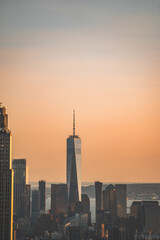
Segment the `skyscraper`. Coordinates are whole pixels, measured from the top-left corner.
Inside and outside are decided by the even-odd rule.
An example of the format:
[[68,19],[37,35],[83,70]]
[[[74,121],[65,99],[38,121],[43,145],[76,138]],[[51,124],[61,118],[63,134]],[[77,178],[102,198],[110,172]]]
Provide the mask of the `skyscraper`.
[[103,197],[102,186],[103,186],[102,182],[97,181],[96,183],[95,181],[95,189],[96,203],[96,212],[100,210],[102,210],[103,206]]
[[40,180],[42,181],[39,181],[39,185],[40,199],[40,210],[44,211],[45,212],[46,198],[46,182],[44,180]]
[[12,142],[11,133],[8,129],[8,116],[6,113],[6,109],[0,107],[0,239],[3,240],[12,240],[13,238],[13,172],[11,164],[11,158]]
[[125,184],[116,184],[115,189],[116,189],[116,193],[117,209],[117,213],[118,217],[126,217],[127,211],[127,185]]
[[31,197],[31,185],[28,185],[27,183],[26,188],[26,214],[27,218],[30,218],[31,212],[30,195]]
[[91,219],[90,204],[90,200],[87,194],[82,194],[82,199],[83,213],[87,213],[88,215],[88,222],[90,226],[91,223]]
[[34,211],[39,212],[40,210],[40,197],[39,190],[32,190],[32,213]]
[[14,159],[12,162],[12,166],[14,170],[14,215],[16,219],[23,218],[27,217],[26,216],[26,159]]
[[103,185],[102,182],[97,181],[96,183],[95,181],[95,188],[96,204],[96,225],[97,235],[101,236],[100,235],[101,229],[101,211],[103,208],[103,194],[102,189]]
[[38,218],[40,217],[40,197],[39,190],[33,190],[32,193],[32,226],[35,226]]
[[75,111],[73,111],[73,135],[69,136],[67,139],[67,184],[68,188],[69,208],[73,213],[76,202],[81,201],[81,140],[79,136],[77,135],[75,135]]
[[113,217],[117,217],[117,208],[116,189],[111,183],[110,186],[109,184],[103,192],[103,206],[104,210],[110,211],[109,212],[112,216]]
[[62,215],[66,216],[68,211],[68,193],[67,184],[51,184],[51,210],[54,216]]

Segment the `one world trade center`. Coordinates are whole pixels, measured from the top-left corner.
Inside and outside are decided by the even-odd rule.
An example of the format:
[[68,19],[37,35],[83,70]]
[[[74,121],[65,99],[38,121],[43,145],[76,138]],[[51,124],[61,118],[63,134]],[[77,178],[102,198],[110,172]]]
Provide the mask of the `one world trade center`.
[[75,204],[79,201],[81,201],[81,140],[79,136],[75,134],[75,111],[73,111],[73,135],[70,135],[67,139],[67,180],[68,192],[69,206],[69,210],[70,212],[74,212]]

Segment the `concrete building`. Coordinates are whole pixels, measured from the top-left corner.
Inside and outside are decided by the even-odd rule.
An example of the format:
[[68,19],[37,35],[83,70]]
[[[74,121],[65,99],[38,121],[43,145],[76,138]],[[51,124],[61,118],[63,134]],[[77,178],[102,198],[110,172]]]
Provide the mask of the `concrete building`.
[[72,213],[74,213],[74,210],[76,202],[81,201],[81,140],[79,136],[77,135],[75,135],[75,112],[73,112],[73,135],[69,136],[69,138],[67,138],[67,180],[68,191],[69,205],[69,210],[72,216]]
[[51,184],[51,210],[53,215],[56,216],[60,215],[67,216],[68,210],[68,191],[67,184]]
[[14,159],[12,162],[12,166],[14,170],[14,218],[16,219],[25,218],[26,216],[26,159]]
[[11,133],[8,128],[8,115],[6,114],[6,110],[4,107],[0,107],[0,239],[3,240],[12,240],[13,238],[13,174],[11,158],[12,158],[11,153],[12,155],[12,140]]
[[39,186],[40,200],[40,210],[45,212],[46,204],[46,182],[44,180],[40,180],[42,181],[39,181]]

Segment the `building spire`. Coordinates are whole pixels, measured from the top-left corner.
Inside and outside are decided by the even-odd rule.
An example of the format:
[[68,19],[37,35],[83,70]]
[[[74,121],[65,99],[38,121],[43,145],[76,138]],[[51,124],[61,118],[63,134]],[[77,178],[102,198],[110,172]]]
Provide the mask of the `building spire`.
[[73,108],[73,136],[75,136],[75,110]]

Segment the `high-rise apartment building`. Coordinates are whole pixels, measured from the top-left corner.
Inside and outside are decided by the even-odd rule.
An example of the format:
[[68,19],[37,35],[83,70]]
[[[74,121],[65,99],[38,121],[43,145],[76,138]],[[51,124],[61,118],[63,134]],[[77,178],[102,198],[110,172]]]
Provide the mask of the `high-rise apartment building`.
[[45,213],[46,199],[46,182],[44,180],[40,180],[42,181],[39,181],[39,186],[40,200],[40,210],[44,211]]
[[69,204],[69,208],[71,212],[74,212],[74,209],[76,202],[81,201],[81,140],[79,136],[77,135],[75,135],[75,110],[73,113],[73,135],[69,136],[67,139],[67,180],[68,192]]
[[3,240],[12,240],[13,238],[13,174],[11,158],[12,142],[11,133],[8,129],[8,115],[6,114],[6,110],[4,107],[0,108],[0,239]]
[[51,184],[51,210],[54,216],[62,215],[66,216],[68,212],[68,191],[67,184]]
[[12,162],[12,166],[14,170],[14,215],[15,219],[25,218],[26,216],[26,159],[14,159]]

